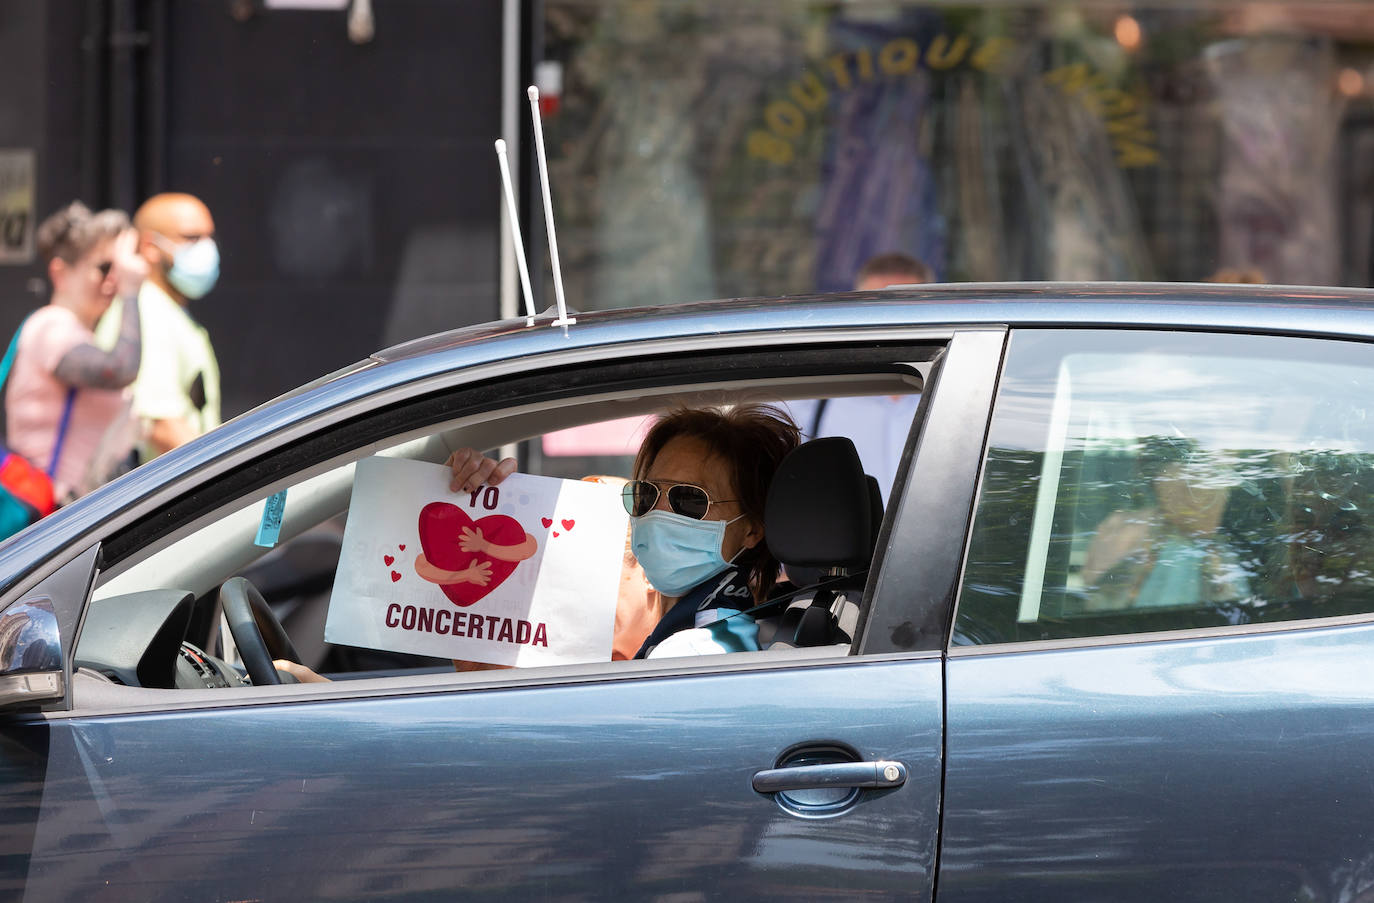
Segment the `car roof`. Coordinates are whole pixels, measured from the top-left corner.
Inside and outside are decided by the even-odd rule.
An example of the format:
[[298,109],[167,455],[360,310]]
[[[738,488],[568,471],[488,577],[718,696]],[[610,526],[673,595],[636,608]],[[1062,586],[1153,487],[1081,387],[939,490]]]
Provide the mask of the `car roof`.
[[[1193,283],[1039,283],[958,283],[897,286],[875,292],[855,292],[705,301],[574,314],[577,322],[566,331],[566,341],[554,344],[614,344],[646,338],[685,337],[716,332],[976,325],[1051,327],[1174,328],[1374,338],[1374,289]],[[529,326],[523,317],[461,328],[396,345],[370,356],[377,362],[401,361],[484,342],[498,358],[516,351],[505,342],[544,344],[545,335],[564,335],[549,310]]]

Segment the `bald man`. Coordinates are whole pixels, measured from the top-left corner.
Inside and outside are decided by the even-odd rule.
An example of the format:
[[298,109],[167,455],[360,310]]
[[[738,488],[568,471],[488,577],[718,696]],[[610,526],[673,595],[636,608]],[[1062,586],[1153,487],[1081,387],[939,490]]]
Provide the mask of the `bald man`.
[[[143,356],[134,387],[133,411],[144,423],[146,437],[139,454],[143,462],[186,442],[220,424],[219,370],[207,331],[188,314],[187,305],[209,293],[219,276],[219,256],[212,216],[203,202],[188,193],[163,193],[150,198],[137,211],[133,220],[140,233],[139,251],[149,264],[149,274],[137,299],[143,328]],[[116,336],[120,315],[117,303],[102,319],[97,335],[101,343]]]

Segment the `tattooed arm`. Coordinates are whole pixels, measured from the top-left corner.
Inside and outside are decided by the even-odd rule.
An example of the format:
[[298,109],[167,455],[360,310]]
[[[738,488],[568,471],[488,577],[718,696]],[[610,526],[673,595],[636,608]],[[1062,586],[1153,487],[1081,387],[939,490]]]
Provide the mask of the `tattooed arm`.
[[141,328],[137,296],[124,297],[119,339],[109,353],[90,343],[84,343],[73,348],[62,357],[53,373],[58,379],[71,386],[110,389],[122,388],[133,382],[138,372],[141,355]]
[[84,343],[68,351],[58,363],[53,374],[69,386],[108,389],[122,388],[133,382],[138,373],[141,356],[141,329],[138,300],[139,290],[148,272],[147,262],[137,254],[137,230],[129,229],[115,239],[112,250],[112,270],[108,277],[116,282],[116,294],[123,300],[121,325],[117,342],[108,353],[91,343]]

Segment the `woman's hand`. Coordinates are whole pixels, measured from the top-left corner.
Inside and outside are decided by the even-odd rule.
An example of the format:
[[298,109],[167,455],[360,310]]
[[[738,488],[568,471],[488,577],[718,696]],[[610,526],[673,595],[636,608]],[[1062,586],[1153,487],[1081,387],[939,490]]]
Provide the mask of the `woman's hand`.
[[499,462],[472,448],[460,448],[452,453],[446,462],[452,473],[450,490],[454,492],[473,492],[483,485],[497,485],[516,470],[517,463],[514,458],[507,458]]
[[1153,510],[1140,511],[1118,511],[1110,515],[1098,526],[1087,551],[1081,573],[1084,583],[1090,587],[1095,586],[1102,577],[1123,562],[1138,559],[1151,548],[1153,540],[1151,526]]
[[330,682],[328,678],[321,676],[308,667],[297,663],[282,659],[273,660],[273,665],[276,670],[290,674],[300,683]]
[[138,253],[139,234],[137,229],[128,228],[113,241],[111,263],[111,278],[115,279],[117,296],[126,299],[136,298],[149,271],[149,265],[145,258]]

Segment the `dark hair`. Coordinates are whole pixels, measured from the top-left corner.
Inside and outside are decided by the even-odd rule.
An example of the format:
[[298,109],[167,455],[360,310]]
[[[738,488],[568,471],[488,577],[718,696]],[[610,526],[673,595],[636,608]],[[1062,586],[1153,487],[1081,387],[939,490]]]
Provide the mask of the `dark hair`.
[[[763,528],[765,502],[772,479],[783,458],[800,443],[799,430],[787,413],[772,405],[743,404],[730,407],[712,408],[679,408],[661,419],[647,432],[636,457],[634,471],[636,478],[643,478],[656,457],[672,439],[693,438],[705,444],[712,453],[728,463],[730,483],[744,515]],[[776,580],[779,566],[763,541],[742,554],[738,560],[757,603],[764,599]]]
[[94,213],[81,201],[74,201],[49,216],[39,225],[36,236],[38,248],[45,262],[58,258],[69,264],[75,264],[101,240],[115,237],[130,226],[128,218],[122,211],[109,209]]
[[1178,436],[1152,435],[1144,437],[1140,440],[1139,446],[1138,467],[1142,475],[1151,479],[1161,476],[1171,465],[1187,463],[1200,453],[1200,445],[1195,438]]
[[912,256],[899,252],[888,252],[871,257],[860,269],[856,278],[856,283],[873,276],[880,275],[911,277],[908,281],[914,283],[930,283],[935,281],[935,275],[930,266]]

